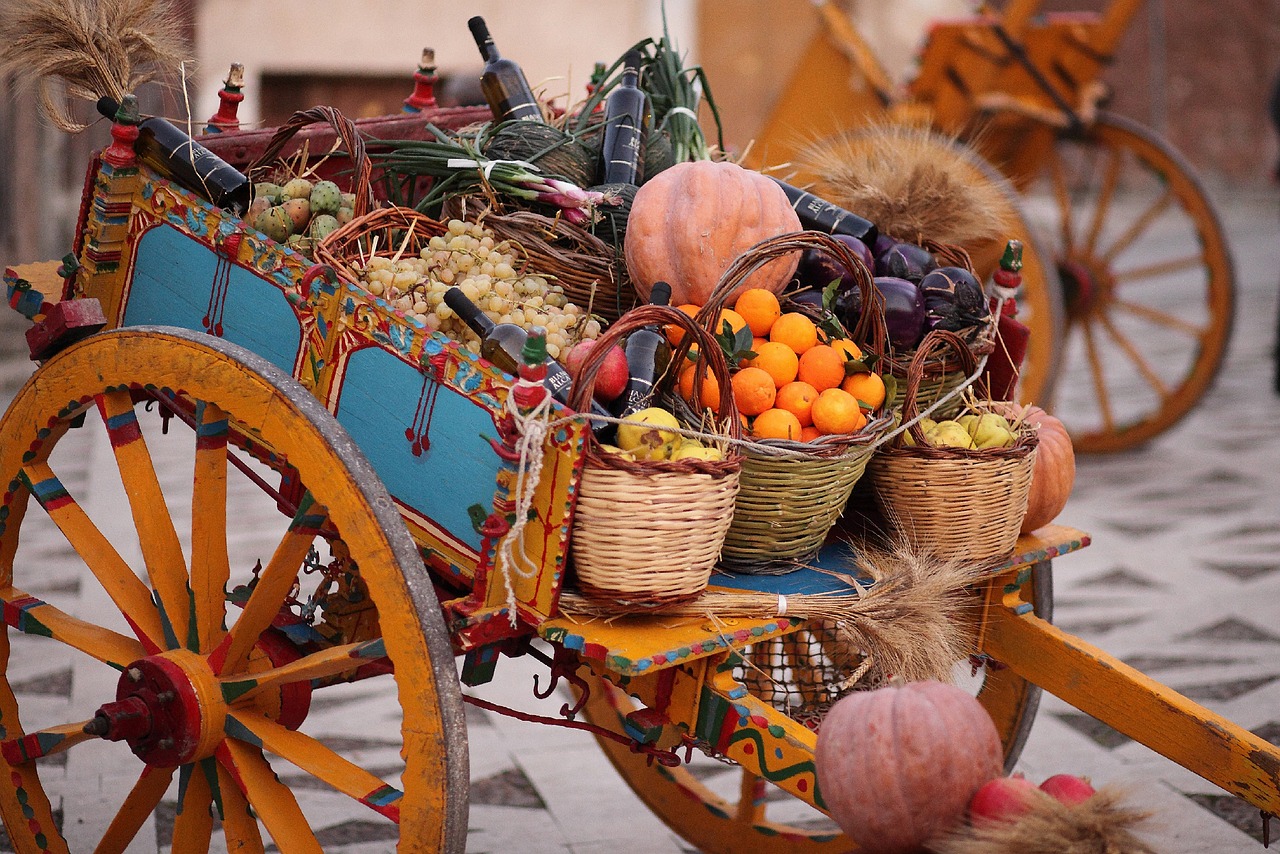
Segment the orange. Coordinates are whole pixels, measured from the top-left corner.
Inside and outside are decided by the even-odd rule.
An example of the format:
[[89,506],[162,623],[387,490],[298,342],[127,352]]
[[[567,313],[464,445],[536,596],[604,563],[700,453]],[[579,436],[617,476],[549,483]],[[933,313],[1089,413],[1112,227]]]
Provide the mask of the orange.
[[845,356],[846,361],[851,360],[858,360],[862,359],[863,353],[853,340],[842,338],[829,340],[829,344],[838,351],[842,352]]
[[727,321],[735,334],[742,329],[747,326],[747,321],[737,312],[731,309],[721,309],[719,317],[719,323],[715,332],[720,335],[724,330],[724,323]]
[[776,395],[776,389],[772,377],[763,369],[756,367],[747,367],[734,374],[731,381],[735,402],[739,411],[748,416],[757,415],[773,407]]
[[761,288],[752,288],[744,291],[739,295],[734,307],[737,313],[743,317],[755,336],[766,336],[773,324],[781,314],[780,304],[774,292]]
[[[751,348],[751,352],[758,354],[762,346],[768,342],[766,338],[757,337],[753,337]],[[744,358],[739,361],[739,367],[746,367],[751,365],[751,359],[747,358]]]
[[872,411],[876,410],[883,404],[886,394],[886,390],[883,379],[879,375],[872,372],[861,372],[846,377],[841,385],[842,389],[855,397],[863,408]]
[[[669,342],[673,347],[679,344],[682,340],[685,333],[683,328],[675,324],[668,324],[665,328],[665,333]],[[695,304],[684,304],[677,307],[678,309],[690,317],[694,317],[702,307]]]
[[777,342],[765,342],[755,351],[756,357],[746,362],[747,366],[762,369],[771,376],[776,389],[796,379],[799,364],[799,360],[795,352],[785,344]]
[[755,417],[753,424],[753,432],[755,436],[760,438],[787,439],[799,442],[803,428],[794,414],[778,407],[766,410]]
[[706,371],[701,388],[701,403],[695,398],[694,391],[696,364],[691,363],[680,373],[679,384],[680,394],[691,406],[707,408],[718,411],[720,406],[720,389],[717,380],[710,370]]
[[805,351],[798,361],[798,379],[811,385],[820,392],[830,388],[839,387],[845,378],[845,364],[847,360],[842,352],[829,345],[818,344]]
[[786,384],[779,388],[775,400],[775,406],[791,413],[796,416],[801,426],[808,426],[812,424],[811,410],[813,403],[818,397],[819,391],[808,383],[801,381],[795,381]]
[[839,388],[832,388],[821,392],[812,407],[813,426],[825,434],[842,434],[855,432],[867,423],[859,407],[857,399],[849,393]]
[[800,441],[805,442],[812,442],[823,434],[816,428],[810,425],[802,428],[801,433]]
[[817,329],[814,323],[806,316],[798,312],[788,312],[783,314],[778,318],[770,329],[769,336],[771,341],[782,343],[790,347],[797,355],[801,355],[817,343]]

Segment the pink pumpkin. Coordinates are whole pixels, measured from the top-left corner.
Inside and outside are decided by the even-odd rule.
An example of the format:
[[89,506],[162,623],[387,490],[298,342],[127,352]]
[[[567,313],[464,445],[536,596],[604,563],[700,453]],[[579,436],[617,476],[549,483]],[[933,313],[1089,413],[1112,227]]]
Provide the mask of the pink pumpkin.
[[851,694],[838,701],[826,715],[818,735],[815,761],[819,792],[832,817],[865,854],[905,854],[922,851],[923,843],[963,822],[970,799],[984,783],[1002,774],[1002,750],[999,735],[989,715],[973,696],[956,687],[931,680]]

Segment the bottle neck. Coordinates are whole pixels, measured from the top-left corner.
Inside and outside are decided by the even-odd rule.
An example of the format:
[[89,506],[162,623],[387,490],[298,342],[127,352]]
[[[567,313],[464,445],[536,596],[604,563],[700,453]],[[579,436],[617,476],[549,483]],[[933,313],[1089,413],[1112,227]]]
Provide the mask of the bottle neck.
[[468,21],[469,28],[482,57],[486,63],[494,62],[501,58],[485,22],[481,16],[475,16]]

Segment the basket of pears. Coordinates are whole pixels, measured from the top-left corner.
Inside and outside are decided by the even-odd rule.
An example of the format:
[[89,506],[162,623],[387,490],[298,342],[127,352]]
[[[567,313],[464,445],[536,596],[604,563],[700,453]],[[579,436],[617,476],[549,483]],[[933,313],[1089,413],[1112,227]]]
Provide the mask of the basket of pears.
[[970,396],[959,415],[942,421],[920,418],[917,397],[924,360],[955,352],[968,376],[975,372],[974,360],[964,341],[948,331],[934,330],[923,340],[908,371],[901,422],[909,426],[877,452],[867,468],[873,494],[887,524],[898,536],[923,551],[978,564],[1000,562],[1013,552],[1027,504],[1038,439],[1034,427],[1018,419],[1008,421],[1004,402],[978,400]]
[[[731,394],[724,394],[698,422],[677,418],[670,370],[660,377],[646,406],[621,418],[613,441],[605,444],[594,431],[586,431],[583,468],[573,519],[570,552],[578,588],[588,598],[618,606],[621,611],[650,609],[694,598],[705,590],[729,528],[739,487],[741,422]],[[687,333],[671,355],[672,364],[686,364],[692,347],[696,347],[696,368],[714,378],[722,389],[730,386],[725,354],[710,333],[683,312],[669,306],[644,305],[627,312],[604,333],[579,364],[571,368],[572,384],[571,408],[587,412],[600,371],[611,350],[633,332],[676,324]]]

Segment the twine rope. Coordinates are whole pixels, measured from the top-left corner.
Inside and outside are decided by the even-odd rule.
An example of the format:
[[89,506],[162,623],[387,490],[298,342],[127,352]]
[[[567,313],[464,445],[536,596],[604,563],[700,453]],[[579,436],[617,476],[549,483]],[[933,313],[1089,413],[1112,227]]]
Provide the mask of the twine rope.
[[547,436],[554,423],[550,420],[551,394],[544,394],[538,404],[524,414],[516,404],[514,391],[519,388],[537,388],[540,384],[518,377],[506,401],[506,407],[519,434],[515,449],[518,455],[514,493],[514,518],[507,534],[500,541],[498,551],[504,571],[503,576],[511,625],[514,629],[517,623],[516,600],[512,575],[528,581],[538,575],[540,567],[528,559],[523,550],[515,548],[523,539],[523,534],[529,519],[545,456],[542,450]]

